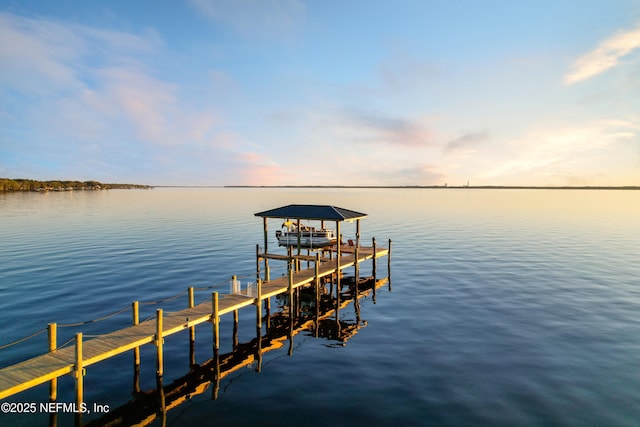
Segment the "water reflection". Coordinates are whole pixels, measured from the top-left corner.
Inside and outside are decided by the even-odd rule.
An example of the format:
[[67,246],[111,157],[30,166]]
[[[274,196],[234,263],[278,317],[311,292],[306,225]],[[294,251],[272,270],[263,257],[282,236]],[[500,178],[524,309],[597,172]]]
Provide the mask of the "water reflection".
[[[324,290],[316,301],[313,289],[300,289],[295,293],[290,316],[288,295],[284,294],[275,298],[279,309],[275,314],[267,313],[263,320],[265,333],[245,343],[237,343],[237,326],[234,324],[234,342],[233,351],[222,354],[214,354],[214,357],[201,364],[193,364],[189,373],[165,386],[161,375],[156,377],[156,390],[140,391],[137,379],[139,375],[139,366],[134,365],[134,399],[121,407],[115,408],[101,418],[90,422],[84,426],[148,425],[158,421],[162,426],[166,425],[167,412],[196,396],[204,393],[211,387],[211,398],[215,400],[219,397],[221,380],[242,368],[254,366],[257,373],[262,370],[262,356],[271,351],[283,349],[286,344],[288,355],[294,355],[294,337],[300,333],[307,332],[314,337],[329,340],[328,346],[342,346],[362,328],[367,326],[367,321],[361,319],[361,309],[359,300],[375,293],[376,288],[387,287],[390,291],[390,282],[388,278],[374,281],[373,277],[362,279],[357,283],[353,278],[347,278],[341,281],[341,291],[337,293],[330,293],[333,284],[325,284],[320,288]],[[340,310],[347,308],[353,302],[355,313],[355,320],[341,319],[339,315]]]

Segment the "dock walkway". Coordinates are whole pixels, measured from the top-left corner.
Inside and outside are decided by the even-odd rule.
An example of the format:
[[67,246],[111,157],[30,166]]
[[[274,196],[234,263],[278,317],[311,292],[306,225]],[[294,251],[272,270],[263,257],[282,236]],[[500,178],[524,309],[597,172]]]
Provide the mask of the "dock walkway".
[[[0,399],[2,399],[67,374],[74,374],[78,382],[85,367],[147,344],[155,343],[159,348],[159,357],[161,361],[161,341],[156,336],[165,337],[213,320],[217,309],[216,325],[221,316],[251,305],[260,306],[261,301],[313,282],[364,261],[390,255],[388,247],[358,247],[357,258],[355,252],[341,257],[339,265],[336,260],[327,261],[323,258],[319,265],[299,271],[262,283],[258,291],[258,298],[239,294],[214,294],[213,299],[183,310],[163,315],[160,309],[159,318],[151,319],[129,327],[89,339],[83,342],[81,333],[76,339],[76,345],[50,351],[46,354],[0,369]],[[349,248],[341,249],[345,254],[349,252]]]

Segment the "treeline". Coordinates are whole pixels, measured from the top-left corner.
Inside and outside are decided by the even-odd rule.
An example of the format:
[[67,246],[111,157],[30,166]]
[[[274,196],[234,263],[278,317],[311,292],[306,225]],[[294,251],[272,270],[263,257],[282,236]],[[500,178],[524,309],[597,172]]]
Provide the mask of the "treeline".
[[0,192],[39,191],[67,191],[94,190],[117,189],[149,189],[153,187],[147,185],[127,184],[117,184],[103,183],[96,181],[73,181],[63,180],[43,181],[27,179],[14,179],[0,178]]

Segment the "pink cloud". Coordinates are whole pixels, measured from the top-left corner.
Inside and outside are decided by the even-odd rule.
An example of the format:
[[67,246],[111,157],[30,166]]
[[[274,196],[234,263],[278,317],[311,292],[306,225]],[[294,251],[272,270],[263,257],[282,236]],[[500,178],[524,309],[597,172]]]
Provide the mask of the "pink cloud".
[[258,154],[254,152],[246,152],[236,155],[235,160],[237,170],[238,182],[233,182],[233,184],[246,185],[281,185],[286,183],[286,179],[290,177],[282,167],[271,160],[270,157]]

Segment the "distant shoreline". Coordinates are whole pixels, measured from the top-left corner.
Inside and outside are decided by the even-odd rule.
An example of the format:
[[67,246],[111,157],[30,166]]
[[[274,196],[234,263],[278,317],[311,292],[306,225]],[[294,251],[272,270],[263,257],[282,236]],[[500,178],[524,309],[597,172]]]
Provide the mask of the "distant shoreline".
[[148,185],[103,183],[91,180],[87,181],[79,181],[59,180],[43,181],[27,179],[16,179],[0,178],[0,193],[25,192],[46,192],[53,191],[57,192],[66,191],[95,191],[115,189],[152,189],[153,187]]

